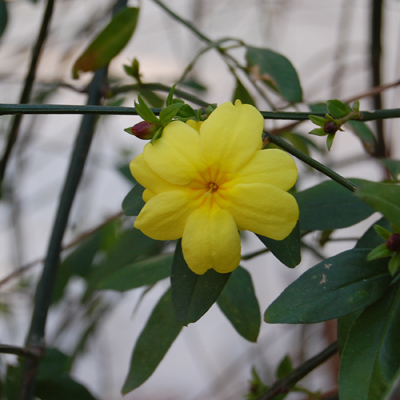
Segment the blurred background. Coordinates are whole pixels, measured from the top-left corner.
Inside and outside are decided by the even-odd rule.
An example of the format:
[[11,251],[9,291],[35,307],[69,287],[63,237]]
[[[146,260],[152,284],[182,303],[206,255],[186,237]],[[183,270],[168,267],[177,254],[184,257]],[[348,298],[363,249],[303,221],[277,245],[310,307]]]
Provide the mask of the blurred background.
[[[371,56],[373,5],[382,2],[382,32],[381,85],[396,83],[399,79],[400,53],[400,2],[396,0],[375,1],[357,0],[249,0],[245,2],[237,0],[165,0],[165,4],[212,40],[229,37],[240,39],[252,46],[269,48],[286,56],[297,70],[303,90],[304,103],[296,108],[303,111],[308,110],[307,104],[337,98],[344,101],[367,93],[374,85],[371,75]],[[35,285],[40,272],[74,141],[82,117],[75,115],[28,115],[23,118],[19,138],[6,173],[0,205],[0,280],[22,267],[29,265],[28,271],[0,284],[0,343],[22,345],[29,327]],[[276,326],[263,323],[258,342],[250,343],[240,337],[217,307],[213,307],[200,321],[184,329],[152,377],[145,384],[124,398],[143,400],[158,399],[217,400],[240,399],[248,392],[253,366],[264,382],[274,382],[275,367],[287,353],[295,365],[315,354],[336,338],[334,324]],[[142,288],[122,293],[107,291],[96,292],[89,303],[83,307],[81,302],[86,283],[83,278],[73,277],[69,281],[62,298],[51,309],[47,329],[47,344],[69,354],[77,352],[72,372],[75,378],[84,384],[100,399],[117,400],[128,369],[131,350],[152,309],[169,284],[164,279],[149,290]],[[64,244],[68,244],[121,212],[121,203],[133,184],[120,170],[143,149],[143,143],[123,130],[141,120],[137,116],[101,116],[80,187],[71,214]],[[113,0],[57,0],[49,33],[40,62],[31,102],[39,104],[86,104],[85,90],[92,77],[91,73],[81,74],[79,81],[72,79],[71,68],[80,54],[109,21]],[[129,6],[140,6],[139,22],[132,41],[112,62],[109,69],[109,80],[114,87],[135,83],[122,68],[138,58],[143,83],[159,82],[169,86],[173,85],[204,45],[192,32],[172,19],[164,10],[151,0],[127,2]],[[39,29],[45,5],[45,1],[7,0],[8,25],[0,40],[0,103],[18,103],[29,62],[31,50]],[[243,262],[243,266],[251,273],[262,312],[290,282],[321,259],[352,247],[356,239],[379,217],[375,216],[353,227],[336,231],[331,240],[317,251],[313,250],[320,238],[318,233],[306,236],[301,265],[290,271],[269,253]],[[338,134],[331,151],[326,151],[325,138],[310,137],[315,146],[306,147],[311,155],[344,176],[380,180],[385,177],[385,170],[376,158],[368,154],[357,137],[347,129]],[[210,103],[220,103],[232,100],[235,87],[235,79],[217,52],[209,51],[200,57],[190,74],[191,85],[179,86]],[[304,386],[327,393],[334,389],[337,364],[334,360],[306,379]],[[399,124],[398,120],[386,120],[383,125],[388,155],[398,159],[400,153]],[[297,190],[303,190],[327,179],[298,161],[299,175]],[[399,108],[399,88],[395,86],[382,92],[382,108]],[[103,102],[108,105],[133,106],[137,91],[117,94]],[[246,233],[243,238],[243,255],[264,248],[253,234]],[[12,117],[0,116],[0,146],[4,146]],[[0,373],[5,374],[5,364],[15,362],[15,357],[0,355]],[[305,136],[314,126],[307,122],[296,127],[294,131]],[[361,110],[375,109],[372,97],[361,98]],[[260,110],[269,110],[270,106],[250,88]],[[287,124],[283,121],[266,121],[267,130],[276,129]],[[244,49],[232,50],[233,55],[244,64]],[[272,95],[272,102],[278,109],[287,105]],[[133,217],[123,217],[121,223],[127,226],[133,225]],[[307,398],[304,394],[293,394],[291,398]],[[161,98],[165,98],[167,93],[155,92]],[[375,132],[377,127],[372,123],[368,126]]]

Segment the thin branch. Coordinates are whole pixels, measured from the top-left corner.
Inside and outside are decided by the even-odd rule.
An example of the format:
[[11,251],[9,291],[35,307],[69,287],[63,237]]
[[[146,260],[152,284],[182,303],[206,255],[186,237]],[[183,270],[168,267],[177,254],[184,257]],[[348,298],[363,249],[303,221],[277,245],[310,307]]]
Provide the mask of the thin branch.
[[43,350],[42,348],[38,349],[32,348],[28,349],[17,346],[0,344],[0,353],[7,354],[13,354],[18,356],[35,358],[39,358],[43,356]]
[[[48,0],[46,9],[43,18],[41,28],[32,53],[30,66],[27,75],[26,75],[24,87],[20,97],[20,103],[24,104],[29,102],[32,89],[36,74],[37,67],[43,46],[45,42],[54,7],[54,0]],[[22,114],[15,117],[12,123],[9,133],[6,146],[0,163],[0,192],[8,161],[17,139],[22,118]]]
[[353,183],[349,181],[329,168],[310,157],[293,146],[283,139],[268,132],[263,131],[266,135],[266,139],[264,141],[264,145],[270,142],[275,144],[294,156],[327,176],[351,191],[355,191],[356,187]]
[[[56,105],[44,104],[38,105],[16,104],[0,104],[0,115],[31,114],[57,114],[64,115],[68,114],[72,115],[77,114],[115,115],[139,115],[134,107],[122,107],[94,105]],[[325,116],[325,113],[298,112],[268,111],[260,111],[264,119],[281,120],[309,120],[309,115]],[[400,118],[400,107],[393,109],[387,109],[372,111],[361,111],[359,120],[364,121],[371,121],[379,119],[387,119]],[[157,115],[160,113],[161,109],[153,108],[152,111]],[[203,104],[208,106],[208,103]]]
[[326,361],[337,352],[338,349],[337,342],[334,342],[318,354],[303,363],[283,378],[277,381],[273,384],[271,388],[257,398],[256,400],[272,400],[276,396],[280,394],[288,393],[293,386],[307,375],[313,370],[322,364]]

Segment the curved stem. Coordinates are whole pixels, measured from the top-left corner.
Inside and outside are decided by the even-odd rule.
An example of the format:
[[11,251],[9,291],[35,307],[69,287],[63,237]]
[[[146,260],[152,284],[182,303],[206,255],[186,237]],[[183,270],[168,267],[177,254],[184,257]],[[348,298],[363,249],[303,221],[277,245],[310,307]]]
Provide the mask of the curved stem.
[[[20,103],[24,104],[29,102],[32,89],[36,74],[36,71],[40,56],[46,38],[54,7],[54,0],[48,0],[46,9],[43,18],[41,28],[32,53],[30,66],[27,75],[26,75],[24,87],[20,97]],[[18,114],[13,121],[9,133],[6,146],[0,163],[0,190],[1,192],[1,187],[4,177],[7,164],[12,151],[17,139],[22,118],[22,114]]]
[[256,398],[256,400],[272,400],[276,395],[288,393],[293,386],[313,370],[326,361],[337,352],[338,349],[337,342],[334,342],[318,354],[303,363],[283,378],[275,382],[270,389],[269,389],[264,393]]

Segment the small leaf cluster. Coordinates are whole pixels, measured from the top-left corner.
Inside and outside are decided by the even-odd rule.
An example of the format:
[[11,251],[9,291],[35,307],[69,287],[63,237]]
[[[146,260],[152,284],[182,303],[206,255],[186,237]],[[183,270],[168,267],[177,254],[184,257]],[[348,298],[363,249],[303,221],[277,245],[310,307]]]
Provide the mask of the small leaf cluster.
[[[160,138],[165,127],[174,120],[177,120],[185,122],[189,120],[200,121],[204,120],[213,112],[217,105],[210,105],[205,109],[194,110],[190,105],[186,104],[183,100],[174,98],[173,97],[175,86],[173,86],[166,100],[166,107],[161,110],[158,118],[156,115],[143,99],[139,93],[138,98],[138,103],[135,101],[135,108],[138,114],[148,124],[143,131],[142,126],[138,127],[139,123],[133,126],[125,129],[126,133],[132,134],[142,139],[151,139],[152,143],[157,139]],[[136,73],[139,78],[138,69],[137,71],[131,66],[132,74]]]
[[319,136],[327,136],[326,142],[328,150],[330,150],[336,134],[338,130],[343,131],[342,125],[353,119],[357,119],[360,117],[359,106],[359,101],[354,102],[352,109],[346,104],[338,100],[329,100],[327,103],[328,113],[323,117],[315,115],[310,115],[309,117],[312,122],[321,127],[312,130],[308,133]]
[[380,258],[391,257],[388,266],[389,271],[392,276],[396,275],[400,268],[400,230],[394,226],[395,233],[393,233],[383,227],[378,225],[373,225],[376,232],[385,242],[374,248],[368,255],[367,259],[368,261]]

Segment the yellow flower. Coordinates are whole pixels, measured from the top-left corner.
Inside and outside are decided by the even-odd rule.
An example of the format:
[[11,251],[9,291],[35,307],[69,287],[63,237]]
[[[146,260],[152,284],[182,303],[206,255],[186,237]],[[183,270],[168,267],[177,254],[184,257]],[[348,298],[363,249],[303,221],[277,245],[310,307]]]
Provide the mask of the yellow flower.
[[277,149],[262,150],[263,118],[256,108],[236,101],[235,105],[228,102],[220,105],[204,123],[174,121],[166,126],[160,139],[146,145],[143,152],[130,163],[131,173],[145,189],[143,196],[146,203],[135,221],[135,227],[151,238],[159,240],[171,240],[182,238],[183,255],[190,269],[197,274],[202,274],[212,268],[221,273],[231,272],[239,265],[241,254],[239,230],[248,230],[276,240],[282,240],[290,234],[298,219],[299,211],[294,197],[286,192],[296,183],[297,169],[294,160],[286,153]]

